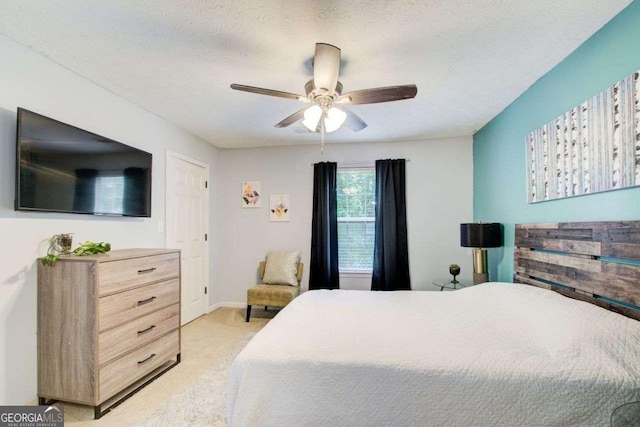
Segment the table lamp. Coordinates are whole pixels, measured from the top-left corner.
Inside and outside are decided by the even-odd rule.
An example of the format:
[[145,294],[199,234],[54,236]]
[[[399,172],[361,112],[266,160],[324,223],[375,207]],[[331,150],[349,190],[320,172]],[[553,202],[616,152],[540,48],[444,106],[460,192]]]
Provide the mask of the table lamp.
[[489,281],[488,268],[487,251],[483,248],[496,247],[500,247],[502,238],[501,227],[501,223],[468,223],[464,224],[460,224],[460,243],[462,247],[473,247],[473,263],[474,267],[473,278],[473,285]]

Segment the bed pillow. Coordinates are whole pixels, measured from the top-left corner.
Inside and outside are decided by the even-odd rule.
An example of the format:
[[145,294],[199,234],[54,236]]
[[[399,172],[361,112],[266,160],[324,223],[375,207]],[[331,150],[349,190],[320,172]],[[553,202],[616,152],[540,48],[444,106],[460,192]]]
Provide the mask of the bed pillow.
[[273,284],[297,286],[298,282],[296,275],[297,271],[297,265],[300,259],[300,251],[295,252],[271,251],[267,254],[265,270],[263,278],[263,283],[268,284]]

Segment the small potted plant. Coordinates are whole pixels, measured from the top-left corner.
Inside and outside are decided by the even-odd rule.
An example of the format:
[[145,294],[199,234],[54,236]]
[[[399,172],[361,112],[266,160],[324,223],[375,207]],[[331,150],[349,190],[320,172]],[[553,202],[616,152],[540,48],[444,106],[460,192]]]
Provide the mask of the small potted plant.
[[72,246],[72,233],[64,233],[62,234],[56,234],[49,239],[49,247],[47,251],[47,255],[41,259],[41,264],[48,266],[52,266],[59,260],[60,256],[69,255],[83,256],[86,255],[92,255],[109,252],[111,248],[110,243],[101,242],[97,243],[88,241],[80,244],[78,248],[71,250]]
[[64,233],[62,234],[56,235],[52,237],[56,246],[58,251],[62,254],[67,255],[71,253],[72,244],[73,238],[73,233]]

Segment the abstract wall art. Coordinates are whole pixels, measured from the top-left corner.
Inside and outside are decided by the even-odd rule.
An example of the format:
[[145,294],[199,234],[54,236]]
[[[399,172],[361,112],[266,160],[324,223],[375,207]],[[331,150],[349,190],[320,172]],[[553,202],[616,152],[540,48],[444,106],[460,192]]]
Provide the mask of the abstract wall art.
[[256,208],[261,207],[261,181],[243,181],[242,184],[241,206],[244,208]]
[[625,188],[640,185],[640,69],[593,97],[532,132],[526,136],[528,200],[531,203]]
[[270,217],[270,221],[275,222],[288,222],[290,215],[290,196],[287,194],[279,194],[277,195],[270,195],[270,211],[269,213]]

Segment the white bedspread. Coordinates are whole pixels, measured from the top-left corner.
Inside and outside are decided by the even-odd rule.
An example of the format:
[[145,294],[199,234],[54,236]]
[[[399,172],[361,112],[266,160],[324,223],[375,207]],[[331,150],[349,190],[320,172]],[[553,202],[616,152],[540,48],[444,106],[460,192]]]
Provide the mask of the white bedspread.
[[640,323],[592,305],[567,298],[550,291],[529,286],[503,283],[489,283],[451,292],[424,292],[310,291],[295,299],[255,336],[238,356],[230,369],[227,387],[227,420],[233,426],[371,426],[480,425],[484,426],[549,425],[608,425],[612,411],[624,403],[640,399]]

